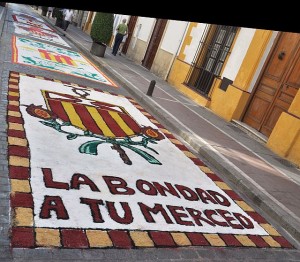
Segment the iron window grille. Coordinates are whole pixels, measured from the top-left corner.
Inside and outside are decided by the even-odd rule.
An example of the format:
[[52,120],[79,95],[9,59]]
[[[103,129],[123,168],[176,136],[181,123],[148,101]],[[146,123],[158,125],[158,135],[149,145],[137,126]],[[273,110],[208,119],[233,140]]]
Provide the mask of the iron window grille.
[[223,66],[226,59],[230,52],[231,47],[237,31],[237,27],[221,25],[206,25],[205,29],[199,44],[195,55],[190,67],[189,71],[184,82],[188,86],[205,96],[208,96],[212,86],[214,80],[219,77]]

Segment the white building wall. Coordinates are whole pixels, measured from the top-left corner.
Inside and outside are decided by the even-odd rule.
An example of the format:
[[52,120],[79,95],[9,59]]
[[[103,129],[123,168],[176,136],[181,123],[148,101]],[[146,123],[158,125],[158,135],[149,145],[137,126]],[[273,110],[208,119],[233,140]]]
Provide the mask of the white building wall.
[[242,63],[249,47],[255,33],[256,29],[246,28],[241,28],[236,40],[229,58],[226,64],[226,66],[221,76],[230,79],[234,81]]
[[257,81],[258,77],[261,72],[267,57],[268,56],[271,49],[278,34],[278,31],[274,31],[272,34],[271,38],[262,57],[256,71],[250,84],[249,87],[248,91],[251,92],[252,92],[253,89],[255,84]]
[[183,21],[169,20],[160,48],[170,53],[175,54],[177,52],[182,40],[188,22]]
[[[139,17],[137,23],[137,28],[139,28],[139,30],[137,38],[143,41],[148,42],[150,39],[151,35],[155,22],[156,19],[154,18]],[[136,36],[135,34],[134,36]]]
[[192,40],[190,44],[186,46],[184,51],[185,57],[184,61],[188,63],[189,64],[191,64],[193,60],[203,34],[207,24],[198,23],[197,26],[192,28],[191,33]]

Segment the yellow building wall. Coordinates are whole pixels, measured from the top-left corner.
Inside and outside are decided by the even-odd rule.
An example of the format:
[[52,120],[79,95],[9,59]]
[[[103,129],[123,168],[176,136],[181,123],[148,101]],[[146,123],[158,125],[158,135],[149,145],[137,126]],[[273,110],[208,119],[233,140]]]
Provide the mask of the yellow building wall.
[[248,100],[250,94],[246,92],[231,85],[229,85],[226,91],[221,90],[219,87],[221,83],[221,79],[218,79],[215,84],[215,88],[213,90],[211,97],[210,109],[215,113],[223,118],[228,121],[230,121],[233,119],[239,119],[241,116]]
[[207,98],[202,96],[185,85],[183,84],[190,67],[190,65],[180,60],[176,59],[175,59],[168,78],[168,82],[172,85],[178,90],[186,96],[200,105],[206,107],[209,105],[210,101],[211,100]]
[[298,91],[294,99],[289,108],[288,112],[300,118],[300,92],[298,88]]
[[90,34],[91,30],[92,22],[94,17],[96,13],[97,12],[89,12],[88,15],[86,23],[85,23],[83,31],[87,33],[88,34]]
[[190,45],[192,38],[191,33],[193,28],[197,26],[197,23],[190,23],[188,30],[179,54],[172,67],[167,81],[187,96],[192,99],[197,103],[203,106],[209,107],[216,114],[228,121],[235,119],[240,119],[243,111],[246,105],[250,95],[247,91],[268,43],[273,31],[257,29],[255,33],[236,77],[232,85],[229,86],[226,91],[220,90],[219,88],[221,80],[217,79],[212,86],[211,91],[210,98],[205,97],[192,90],[183,84],[190,68],[190,65],[184,62],[185,56],[184,51],[186,46]]
[[182,85],[185,79],[187,74],[190,67],[190,65],[184,62],[177,59],[175,59],[170,71],[168,78],[168,82],[174,86],[183,88],[186,87]]
[[190,68],[190,64],[189,64],[184,61],[185,57],[184,51],[186,47],[187,46],[191,44],[192,38],[191,33],[193,28],[197,26],[198,23],[194,22],[191,22],[188,27],[187,32],[182,45],[180,51],[171,68],[168,76],[167,81],[186,96],[188,97],[200,105],[206,107],[208,107],[210,103],[210,99],[202,96],[185,85],[183,84],[185,80]]
[[261,60],[265,50],[270,40],[273,31],[257,29],[254,35],[250,45],[243,61],[241,65],[238,73],[233,83],[233,85],[238,87],[244,90],[248,90],[250,83],[252,80],[258,66]]
[[189,25],[187,32],[185,36],[185,38],[181,47],[180,52],[178,56],[178,59],[182,60],[183,62],[185,58],[185,56],[184,51],[186,47],[187,46],[191,44],[192,38],[191,33],[193,28],[197,26],[198,23],[194,22],[191,22]]
[[[220,89],[221,80],[217,79],[213,84],[211,93],[209,98],[204,97],[183,84],[190,69],[190,64],[184,62],[185,57],[184,50],[186,46],[190,44],[192,39],[191,32],[196,23],[191,23],[179,54],[175,60],[168,76],[168,82],[188,97],[197,103],[202,106],[208,107],[216,114],[228,121],[235,119],[241,119],[243,113],[247,104],[250,94],[248,90],[267,46],[271,38],[273,32],[269,30],[265,30],[257,29],[241,65],[237,75],[232,84],[228,86],[226,92]],[[300,166],[300,92],[299,90],[287,113],[283,113],[276,124],[268,140],[267,145],[273,152]]]
[[294,163],[300,167],[300,105],[300,91],[298,91],[287,113],[282,113],[273,130],[268,140],[267,145],[272,151]]
[[272,31],[266,30],[256,30],[250,45],[244,58],[237,75],[233,82],[233,84],[228,86],[227,90],[225,91],[219,89],[220,84],[221,80],[216,81],[212,88],[210,108],[216,114],[228,121],[230,121],[233,119],[240,119],[241,117],[250,95],[247,91],[262,57],[272,34]]

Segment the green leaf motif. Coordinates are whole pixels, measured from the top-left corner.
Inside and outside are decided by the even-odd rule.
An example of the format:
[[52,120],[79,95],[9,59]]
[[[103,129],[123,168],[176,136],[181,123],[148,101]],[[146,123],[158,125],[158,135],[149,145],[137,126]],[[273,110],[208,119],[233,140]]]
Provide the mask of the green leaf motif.
[[133,147],[127,144],[123,144],[121,145],[130,149],[141,156],[149,162],[149,163],[154,164],[162,165],[163,164],[156,159],[156,158],[149,154],[145,151],[138,148]]
[[40,48],[44,48],[45,46],[46,45],[40,42],[34,41],[29,40],[31,39],[23,38],[19,38],[20,42],[26,43],[30,45],[31,46]]
[[62,54],[70,56],[80,57],[80,54],[74,51],[65,49],[64,48],[54,47],[54,50],[59,53]]
[[64,54],[70,56],[80,57],[80,54],[77,52],[70,50],[62,48],[47,44],[45,44],[41,42],[35,41],[25,38],[19,38],[19,41],[23,43],[25,43],[31,46],[44,49],[50,51],[57,52],[61,54]]
[[82,76],[84,77],[91,78],[95,80],[99,80],[103,82],[104,82],[107,80],[99,75],[99,74],[87,72],[81,72],[78,70],[79,71],[75,71],[71,72],[74,73],[76,75]]
[[70,140],[71,140],[75,139],[79,136],[75,134],[69,134],[68,136],[67,134],[67,139]]
[[46,126],[54,128],[56,127],[55,123],[51,122],[41,121],[39,122]]
[[94,155],[98,155],[97,148],[98,145],[104,143],[101,141],[97,141],[93,140],[95,141],[89,141],[83,144],[79,147],[79,152],[82,153]]
[[23,57],[21,58],[23,58],[25,63],[30,64],[36,65],[38,63],[30,57],[21,56]]

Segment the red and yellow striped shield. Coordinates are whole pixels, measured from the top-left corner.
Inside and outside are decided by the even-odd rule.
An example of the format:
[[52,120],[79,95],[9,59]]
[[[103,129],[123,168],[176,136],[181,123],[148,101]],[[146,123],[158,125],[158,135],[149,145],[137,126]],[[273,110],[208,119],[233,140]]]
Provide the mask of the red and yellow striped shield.
[[42,91],[48,108],[62,120],[66,122],[69,122],[74,126],[84,131],[89,131],[95,134],[111,138],[122,138],[135,135],[141,132],[141,128],[137,122],[129,115],[123,107],[107,103],[74,96],[70,95],[47,91]]
[[76,67],[77,66],[74,60],[70,57],[66,55],[54,53],[47,50],[41,49],[39,48],[38,50],[40,54],[41,58],[53,61]]

